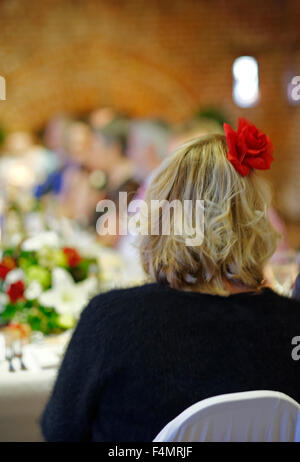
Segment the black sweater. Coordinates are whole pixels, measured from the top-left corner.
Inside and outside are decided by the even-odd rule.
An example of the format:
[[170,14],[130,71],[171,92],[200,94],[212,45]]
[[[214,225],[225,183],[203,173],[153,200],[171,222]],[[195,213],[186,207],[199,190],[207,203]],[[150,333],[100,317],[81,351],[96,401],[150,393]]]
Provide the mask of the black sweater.
[[53,393],[42,417],[42,431],[47,441],[107,441],[112,442],[151,441],[166,424],[186,408],[200,400],[219,394],[254,390],[273,390],[283,392],[300,402],[300,362],[292,359],[292,338],[300,335],[300,302],[277,295],[268,288],[259,294],[249,293],[237,294],[226,297],[179,291],[156,284],[150,284],[139,287],[113,291],[96,296],[83,312],[64,358]]

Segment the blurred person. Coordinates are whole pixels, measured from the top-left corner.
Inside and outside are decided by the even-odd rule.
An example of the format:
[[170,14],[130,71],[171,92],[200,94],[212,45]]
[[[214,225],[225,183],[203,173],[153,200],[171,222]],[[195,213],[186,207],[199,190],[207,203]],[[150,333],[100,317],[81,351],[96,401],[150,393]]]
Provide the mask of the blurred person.
[[46,147],[47,148],[52,151],[63,156],[64,156],[65,152],[65,140],[68,128],[72,124],[72,120],[69,115],[63,114],[58,114],[51,119],[47,124],[42,134],[42,137]]
[[77,165],[81,166],[86,164],[87,160],[87,156],[92,144],[92,132],[91,128],[88,124],[83,121],[79,120],[74,120],[68,127],[65,138],[65,148],[72,159]]
[[114,116],[116,117],[100,128],[94,130],[93,148],[90,152],[89,161],[89,166],[94,169],[99,169],[104,171],[108,179],[107,187],[108,191],[114,191],[133,177],[133,165],[132,163],[126,154],[128,131],[129,123],[128,119],[122,116]]
[[[34,195],[35,190],[41,182],[45,182],[47,178],[55,172],[58,164],[55,154],[44,147],[39,141],[35,135],[29,132],[14,132],[7,135],[4,146],[4,151],[0,160],[0,202],[4,204],[4,215],[0,216],[1,226],[1,240],[7,245],[17,245],[27,232],[29,232],[28,226],[29,220],[36,208],[36,201]],[[42,218],[40,213],[39,223],[42,227]]]
[[[107,177],[106,190],[106,194],[105,198],[114,201],[118,211],[119,205],[119,192],[127,192],[128,203],[133,198],[139,185],[135,180],[133,176],[133,164],[126,154],[129,121],[125,116],[115,114],[114,118],[104,125],[94,130],[94,150],[91,151],[91,160],[90,164],[95,168],[104,171]],[[119,238],[118,233],[113,236],[111,235],[101,236],[101,241],[107,245],[115,246]],[[94,217],[95,224],[100,215],[96,211]],[[118,219],[118,213],[116,219]]]
[[31,188],[40,181],[44,180],[48,174],[55,170],[57,166],[57,160],[55,156],[39,143],[33,134],[29,132],[14,132],[7,135],[5,142],[0,165],[0,174],[2,181],[25,188]]
[[59,161],[59,165],[56,171],[48,177],[44,183],[38,185],[35,191],[35,196],[45,203],[45,199],[49,199],[48,214],[52,214],[57,220],[65,216],[75,220],[80,224],[87,227],[91,224],[94,211],[96,205],[99,200],[104,197],[103,192],[103,188],[106,182],[106,178],[103,173],[100,179],[100,175],[94,175],[93,169],[89,168],[89,157],[93,142],[93,138],[92,131],[88,124],[81,120],[73,120],[62,115],[52,119],[46,127],[44,137],[47,147],[55,152]]
[[100,189],[93,187],[93,182],[91,182],[91,174],[93,170],[89,164],[90,156],[93,146],[93,134],[90,126],[83,121],[77,120],[70,124],[66,134],[64,147],[70,158],[70,162],[67,169],[64,174],[64,178],[62,192],[62,213],[68,217],[75,220],[84,226],[89,226],[92,222],[94,211],[97,203],[103,196]]
[[130,127],[127,151],[127,155],[132,161],[134,165],[134,175],[138,182],[142,182],[147,181],[147,177],[158,167],[162,160],[166,155],[170,132],[169,126],[164,121],[156,119],[146,119],[142,120],[136,120],[132,122]]
[[64,179],[64,175],[68,169],[73,164],[65,148],[65,139],[68,128],[72,121],[68,116],[62,114],[54,117],[50,120],[40,135],[46,149],[56,157],[56,169],[52,172],[50,172],[46,179],[35,186],[34,194],[37,199],[41,199],[45,196],[50,194],[54,196],[58,196],[62,193]]
[[[154,173],[168,153],[168,145],[170,137],[170,128],[166,122],[158,119],[145,119],[143,120],[136,120],[131,123],[128,141],[127,154],[134,165],[134,177],[140,184],[136,194],[133,200],[141,200],[144,198],[146,189],[150,182]],[[130,273],[135,281],[143,280],[145,276],[142,268],[136,243],[136,236],[130,234],[122,236],[118,243],[118,249],[126,264]]]
[[290,248],[288,241],[287,230],[284,221],[274,207],[269,208],[269,218],[272,224],[276,230],[280,233],[281,237],[281,238],[278,244],[275,254],[273,256],[273,260],[277,253],[287,252]]
[[104,127],[114,120],[116,116],[116,113],[114,109],[109,107],[102,107],[104,108],[99,108],[92,111],[89,117],[89,122],[91,126],[95,131]]
[[[270,202],[270,193],[264,180],[256,174],[255,169],[269,169],[273,159],[271,142],[267,136],[247,121],[241,119],[236,132],[226,125],[226,135],[207,135],[186,143],[164,161],[147,190],[146,202],[149,206],[152,200],[190,200],[193,205],[187,218],[196,220],[196,200],[205,200],[205,232],[201,243],[187,245],[185,233],[175,234],[175,214],[171,215],[171,228],[169,233],[147,234],[141,236],[140,249],[143,265],[150,280],[148,284],[128,289],[115,290],[95,297],[83,312],[67,350],[51,397],[43,414],[41,424],[46,441],[90,441],[131,442],[152,441],[164,426],[188,407],[201,400],[217,395],[254,390],[278,390],[300,402],[300,370],[298,362],[292,356],[292,341],[300,323],[300,305],[298,301],[281,296],[265,287],[263,271],[266,263],[276,249],[278,234],[270,224],[267,212]],[[152,217],[150,212],[145,224],[150,228]],[[163,225],[164,215],[159,214],[159,224]],[[255,146],[255,158],[251,153]]]

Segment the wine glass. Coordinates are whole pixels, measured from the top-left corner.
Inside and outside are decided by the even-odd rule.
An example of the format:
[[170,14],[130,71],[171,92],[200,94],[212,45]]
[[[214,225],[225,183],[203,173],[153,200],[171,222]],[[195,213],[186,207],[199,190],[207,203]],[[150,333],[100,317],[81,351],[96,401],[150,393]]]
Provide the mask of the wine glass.
[[288,296],[292,296],[292,291],[293,285],[299,272],[299,267],[297,263],[296,257],[296,253],[292,251],[285,251],[281,252],[274,256],[269,265],[268,272],[271,282],[270,280],[272,286],[275,291],[282,295]]

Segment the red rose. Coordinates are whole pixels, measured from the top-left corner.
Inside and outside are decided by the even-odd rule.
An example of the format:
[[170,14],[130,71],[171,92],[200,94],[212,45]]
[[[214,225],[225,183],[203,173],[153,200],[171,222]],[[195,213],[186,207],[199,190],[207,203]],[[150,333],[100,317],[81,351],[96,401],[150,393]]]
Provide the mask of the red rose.
[[80,255],[79,254],[76,249],[67,247],[62,249],[67,258],[67,262],[70,267],[74,267],[78,265],[80,263],[81,259]]
[[7,256],[3,258],[0,264],[0,278],[4,280],[6,276],[12,269],[16,267],[16,265],[14,259],[8,256]]
[[237,171],[243,176],[248,175],[252,169],[258,169],[265,170],[269,169],[273,160],[273,146],[268,136],[262,132],[244,118],[238,118],[238,128],[236,133],[228,124],[224,123],[224,129],[229,151],[228,152],[227,157]]
[[18,282],[12,283],[7,291],[7,293],[9,297],[11,302],[14,303],[20,299],[23,298],[25,287],[24,282],[20,280]]
[[5,264],[1,263],[0,264],[0,278],[4,280],[6,277],[6,276],[11,269],[12,268],[7,267]]

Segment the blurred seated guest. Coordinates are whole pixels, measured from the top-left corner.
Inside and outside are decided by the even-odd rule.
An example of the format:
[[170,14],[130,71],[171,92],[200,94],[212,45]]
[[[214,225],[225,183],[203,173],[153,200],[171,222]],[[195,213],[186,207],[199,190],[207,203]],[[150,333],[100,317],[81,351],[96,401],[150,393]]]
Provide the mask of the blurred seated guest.
[[[132,160],[134,167],[134,178],[141,184],[133,200],[143,200],[147,186],[151,182],[152,176],[155,170],[161,163],[164,158],[168,153],[168,145],[170,138],[170,128],[166,122],[158,119],[146,119],[142,120],[136,120],[131,123],[129,134],[127,152],[128,157]],[[118,243],[118,249],[124,260],[133,279],[138,281],[144,278],[144,273],[141,266],[139,255],[136,244],[136,236],[129,233],[121,238]]]
[[275,209],[276,208],[272,207],[269,210],[269,218],[272,224],[276,230],[280,233],[281,237],[280,241],[279,242],[275,253],[272,258],[274,259],[278,253],[284,252],[289,250],[289,245],[288,241],[287,230],[285,224],[283,220],[279,214]]
[[[38,139],[31,132],[14,132],[7,135],[5,140],[4,149],[0,161],[0,202],[4,202],[5,206],[5,221],[3,215],[0,217],[2,236],[6,241],[6,245],[16,245],[25,233],[29,232],[27,219],[29,215],[35,208],[36,202],[33,193],[40,183],[44,183],[49,175],[53,174],[57,168],[58,162],[55,154],[40,144]],[[39,219],[40,224],[39,229],[42,225],[42,219]]]
[[2,155],[0,159],[0,174],[1,184],[5,184],[17,187],[24,191],[30,191],[39,181],[44,181],[48,174],[53,172],[57,167],[57,160],[55,155],[37,142],[33,134],[29,132],[13,132],[6,137]]
[[77,165],[81,166],[86,164],[87,160],[88,153],[91,148],[92,142],[92,131],[90,126],[85,122],[81,120],[74,120],[69,126],[65,136],[65,148],[71,157],[73,161],[77,163]]
[[90,152],[89,161],[89,166],[94,169],[101,169],[106,173],[108,180],[107,189],[112,192],[119,188],[125,182],[132,179],[133,173],[133,164],[126,155],[128,131],[129,123],[128,119],[121,115],[117,115],[106,124],[101,127],[94,130],[93,148]]
[[[190,200],[191,208],[185,211],[183,218],[194,224],[197,214],[197,200],[205,200],[205,225],[204,240],[186,240],[194,234],[187,231],[178,234],[177,215],[150,214],[144,224],[151,228],[152,218],[159,226],[160,232],[141,236],[140,248],[143,265],[152,283],[137,287],[112,291],[95,297],[84,311],[66,352],[52,395],[42,416],[42,431],[47,441],[107,441],[112,442],[151,441],[166,424],[185,409],[196,402],[216,395],[253,390],[279,390],[300,402],[300,365],[291,358],[291,339],[299,334],[300,316],[300,304],[295,300],[280,296],[264,286],[263,269],[276,247],[277,233],[270,224],[267,213],[270,200],[268,189],[262,179],[256,173],[253,167],[268,169],[272,161],[272,146],[268,138],[248,122],[241,120],[237,133],[226,125],[226,135],[208,135],[194,140],[182,146],[163,163],[149,187],[146,197],[148,206],[152,200]],[[239,141],[242,128],[244,134],[254,133],[260,140],[255,161],[249,152],[250,146]],[[170,217],[170,233],[162,233],[161,224]]]
[[[106,211],[106,219],[111,221],[112,219],[115,223],[115,233],[113,234],[108,233],[104,235],[101,235],[101,242],[105,245],[112,246],[110,247],[118,246],[119,251],[119,242],[124,240],[127,236],[120,235],[120,216],[124,216],[122,214],[127,212],[128,207],[132,199],[134,199],[138,187],[138,183],[133,179],[129,179],[121,184],[119,188],[113,191],[111,191],[106,195],[106,199],[113,201],[115,205],[115,209],[110,211]],[[131,262],[134,266],[135,262],[131,259],[130,263],[125,259],[123,254],[122,256],[125,261],[128,270],[130,270],[129,266]],[[126,194],[125,198],[124,200],[120,200],[120,193]],[[97,222],[102,214],[96,213]],[[107,215],[111,215],[108,217]]]
[[[93,216],[97,202],[104,197],[102,183],[99,188],[95,186],[96,175],[92,176],[93,170],[89,165],[90,155],[93,145],[93,134],[91,129],[87,123],[78,120],[69,125],[65,138],[65,149],[69,155],[70,161],[67,169],[64,174],[61,203],[62,203],[62,214],[77,221],[82,225],[87,226],[93,222]],[[106,178],[103,174],[102,177],[106,182]]]
[[98,108],[92,111],[89,117],[89,122],[92,128],[95,130],[101,129],[114,120],[116,116],[116,113],[114,109],[109,107],[101,107],[103,108]]
[[[106,199],[112,200],[116,205],[117,214],[116,217],[116,234],[112,235],[101,236],[101,242],[114,247],[119,239],[118,225],[119,207],[119,193],[127,193],[127,205],[134,197],[139,186],[138,182],[134,179],[134,167],[133,163],[126,154],[129,123],[128,119],[121,115],[116,114],[115,117],[102,127],[98,127],[94,134],[94,148],[90,153],[90,166],[96,169],[100,169],[105,172],[107,177],[106,192]],[[96,212],[94,218],[95,222],[99,217],[99,213]]]
[[55,213],[59,214],[59,198],[62,192],[64,184],[64,177],[69,167],[73,167],[73,163],[70,159],[65,147],[65,139],[68,128],[73,121],[66,115],[60,114],[54,117],[49,121],[44,130],[41,131],[40,135],[44,143],[47,150],[55,156],[57,163],[55,170],[49,173],[47,177],[36,185],[33,192],[35,198],[43,203],[43,210],[48,210],[52,208]]
[[170,129],[166,122],[158,119],[146,119],[142,120],[136,120],[131,123],[130,128],[128,141],[127,154],[133,163],[134,165],[134,177],[141,183],[145,182],[149,176],[160,164],[162,160],[167,154],[167,149],[170,136]]
[[65,145],[65,141],[68,129],[73,121],[70,116],[66,114],[58,114],[51,119],[47,124],[42,135],[43,140],[46,148],[55,153],[67,161],[68,159],[66,155]]

